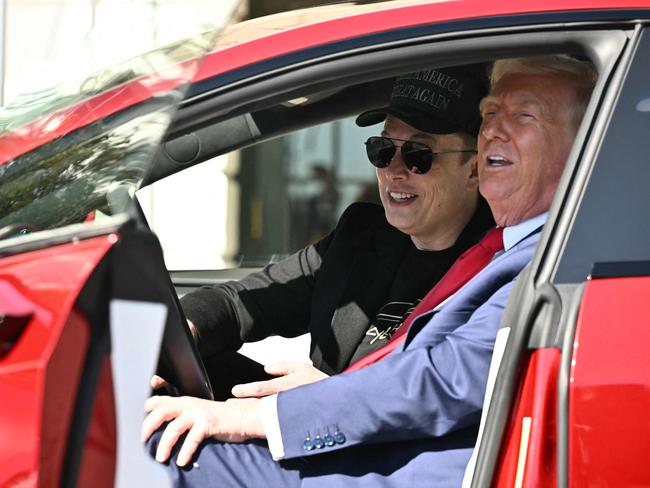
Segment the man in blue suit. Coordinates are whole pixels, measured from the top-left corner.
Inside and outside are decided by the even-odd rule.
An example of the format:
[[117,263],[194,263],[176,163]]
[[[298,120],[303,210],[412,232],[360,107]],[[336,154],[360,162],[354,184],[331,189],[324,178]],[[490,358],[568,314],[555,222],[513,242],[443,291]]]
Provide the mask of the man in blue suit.
[[145,440],[158,429],[149,444],[157,460],[168,465],[177,486],[324,486],[398,486],[459,487],[474,444],[495,336],[515,278],[532,257],[543,223],[597,75],[589,64],[563,56],[497,61],[493,69],[491,93],[481,102],[482,125],[480,130],[478,164],[480,188],[503,232],[504,251],[447,301],[414,321],[403,345],[381,361],[364,368],[261,398],[239,398],[217,403],[193,398],[151,397],[144,406],[149,413],[141,429]]

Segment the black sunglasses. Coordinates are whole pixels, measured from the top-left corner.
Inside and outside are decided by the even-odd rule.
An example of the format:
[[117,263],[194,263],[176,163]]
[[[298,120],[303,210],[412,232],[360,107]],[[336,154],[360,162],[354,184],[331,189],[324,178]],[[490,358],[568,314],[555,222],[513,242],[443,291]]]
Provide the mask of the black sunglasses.
[[[435,152],[428,146],[422,143],[411,141],[378,136],[373,136],[368,138],[365,143],[367,156],[369,160],[375,167],[382,168],[387,167],[393,159],[396,153],[397,148],[399,147],[401,151],[403,161],[410,172],[417,174],[423,174],[429,171],[435,157],[442,154],[459,153],[476,153],[476,150],[455,150]],[[402,142],[402,146],[397,146],[394,141]]]

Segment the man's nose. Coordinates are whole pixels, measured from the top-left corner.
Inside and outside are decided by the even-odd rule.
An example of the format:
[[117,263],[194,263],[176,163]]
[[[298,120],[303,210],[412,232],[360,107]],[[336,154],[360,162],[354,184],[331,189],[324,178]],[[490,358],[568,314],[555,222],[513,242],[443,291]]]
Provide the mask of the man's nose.
[[494,139],[507,140],[509,139],[509,133],[506,121],[501,114],[496,114],[483,119],[480,130],[480,134],[488,140]]
[[385,169],[387,176],[393,179],[403,179],[407,178],[409,172],[404,162],[402,157],[401,148],[397,148],[395,154],[389,164]]

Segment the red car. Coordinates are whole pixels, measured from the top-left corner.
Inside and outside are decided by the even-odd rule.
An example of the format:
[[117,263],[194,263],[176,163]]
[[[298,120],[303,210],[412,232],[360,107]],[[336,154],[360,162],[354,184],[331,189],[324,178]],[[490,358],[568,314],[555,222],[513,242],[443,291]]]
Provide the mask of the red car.
[[[467,0],[345,4],[257,19],[223,30],[202,59],[206,37],[168,47],[90,78],[74,93],[53,93],[6,107],[0,117],[0,298],[0,486],[136,486],[165,481],[156,464],[147,457],[137,437],[150,377],[157,369],[184,393],[210,398],[211,387],[186,326],[176,294],[238,273],[220,270],[168,273],[160,246],[133,194],[135,190],[218,156],[235,153],[268,163],[239,167],[239,216],[249,234],[239,234],[240,254],[257,256],[265,238],[257,232],[273,219],[288,187],[266,191],[279,177],[269,176],[289,150],[278,151],[278,142],[333,122],[344,128],[352,116],[383,103],[392,79],[401,73],[429,67],[488,62],[498,58],[561,52],[590,59],[598,69],[599,79],[558,190],[534,260],[520,278],[502,322],[493,388],[490,392],[469,486],[650,486],[650,468],[644,447],[650,440],[650,367],[648,360],[650,309],[650,163],[650,2],[646,0],[483,1]],[[337,191],[342,202],[364,185],[351,172]],[[329,137],[338,162],[346,160],[345,130]],[[293,244],[287,236],[279,254],[291,251]],[[307,176],[292,179],[295,188],[304,187]]]

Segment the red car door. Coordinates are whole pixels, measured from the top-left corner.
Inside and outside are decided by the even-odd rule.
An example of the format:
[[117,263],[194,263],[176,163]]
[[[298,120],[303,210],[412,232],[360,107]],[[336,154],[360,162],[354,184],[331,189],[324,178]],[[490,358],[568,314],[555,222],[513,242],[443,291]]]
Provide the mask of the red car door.
[[568,169],[549,217],[538,254],[513,295],[501,326],[510,329],[478,453],[472,486],[650,486],[650,470],[645,449],[650,437],[650,428],[644,414],[650,407],[650,369],[647,364],[650,278],[650,228],[648,222],[650,167],[646,156],[650,153],[650,104],[648,56],[650,52],[650,38],[646,29],[637,28],[630,36],[614,73],[604,85],[608,100],[604,99],[575,167]]
[[[140,225],[140,218],[131,198],[146,173],[155,150],[197,68],[207,43],[189,42],[180,60],[176,50],[165,48],[119,66],[113,77],[102,73],[108,84],[92,93],[65,94],[56,100],[35,96],[31,103],[23,99],[20,106],[6,106],[3,115],[15,129],[0,135],[0,389],[0,486],[113,486],[116,480],[129,475],[137,464],[128,458],[145,457],[135,431],[124,423],[141,417],[143,399],[132,393],[130,386],[137,383],[146,397],[149,379],[157,366],[161,340],[165,342],[159,366],[169,379],[188,393],[209,398],[210,389],[179,310],[156,237]],[[31,106],[37,117],[25,122],[24,106]],[[136,66],[146,66],[146,72],[134,72]],[[138,445],[135,456],[128,448]]]

